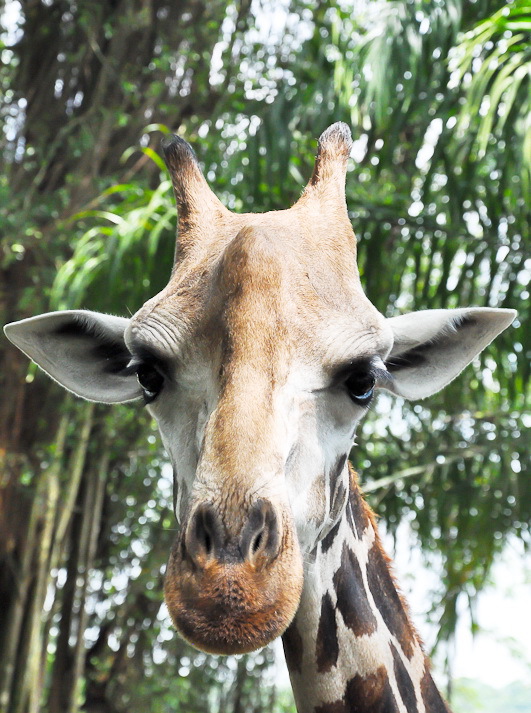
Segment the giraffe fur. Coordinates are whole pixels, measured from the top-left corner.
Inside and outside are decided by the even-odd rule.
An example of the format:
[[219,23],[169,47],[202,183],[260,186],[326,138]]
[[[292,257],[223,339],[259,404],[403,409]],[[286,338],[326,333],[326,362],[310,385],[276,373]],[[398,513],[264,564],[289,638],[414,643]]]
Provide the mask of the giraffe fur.
[[315,561],[309,566],[298,612],[284,639],[287,660],[299,659],[291,674],[292,682],[299,710],[310,713],[373,713],[395,711],[399,713],[447,713],[449,709],[433,684],[429,661],[424,652],[420,638],[411,622],[407,606],[399,592],[390,569],[390,561],[382,546],[374,515],[362,497],[355,472],[349,467],[345,467],[350,483],[349,497],[331,543],[320,543]]

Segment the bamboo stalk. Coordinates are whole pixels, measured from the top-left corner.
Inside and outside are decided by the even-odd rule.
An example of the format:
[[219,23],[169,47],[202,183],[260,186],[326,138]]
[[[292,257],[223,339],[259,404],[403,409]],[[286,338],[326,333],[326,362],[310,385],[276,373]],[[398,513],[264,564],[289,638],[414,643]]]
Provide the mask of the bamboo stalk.
[[[69,477],[64,495],[62,499],[63,507],[57,515],[54,544],[50,556],[49,571],[55,569],[61,561],[68,539],[67,534],[74,512],[85,467],[93,422],[95,404],[87,403],[84,408],[83,421],[80,434],[67,466]],[[61,629],[54,665],[50,695],[48,703],[50,710],[59,709],[63,710],[64,700],[70,701],[72,696],[71,687],[73,687],[71,676],[66,677],[64,669],[65,661],[70,659],[71,651],[60,651],[60,647],[69,649],[68,641],[71,633],[72,615],[73,604],[76,598],[76,582],[81,543],[81,536],[71,543],[69,562],[69,576],[71,588],[66,593],[66,584],[63,594],[63,599]],[[29,712],[38,712],[38,708]]]
[[73,653],[72,680],[72,689],[68,707],[64,713],[77,713],[80,696],[80,689],[85,661],[84,634],[87,620],[86,599],[90,573],[93,565],[101,522],[102,509],[107,477],[109,461],[109,451],[105,448],[99,460],[98,467],[94,469],[93,482],[87,482],[81,538],[83,550],[82,554],[84,570],[82,574],[82,583],[79,590],[79,602],[78,633]]
[[38,475],[28,523],[28,534],[17,579],[17,591],[14,609],[7,624],[8,632],[6,637],[7,649],[4,653],[6,664],[3,669],[3,673],[0,689],[0,711],[18,711],[23,692],[19,682],[27,679],[25,672],[29,660],[28,656],[32,645],[27,635],[29,619],[32,611],[32,604],[29,600],[31,587],[35,580],[35,561],[42,546],[42,541],[37,536],[39,524],[43,520],[42,512],[48,513],[47,505],[53,480],[64,451],[69,416],[65,414],[60,421],[55,440],[54,459],[51,466]]

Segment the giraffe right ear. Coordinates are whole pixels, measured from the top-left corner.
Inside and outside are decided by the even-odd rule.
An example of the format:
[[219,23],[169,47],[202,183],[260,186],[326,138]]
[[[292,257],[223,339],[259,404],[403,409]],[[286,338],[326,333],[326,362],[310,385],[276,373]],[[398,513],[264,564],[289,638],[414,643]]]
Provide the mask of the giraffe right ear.
[[382,387],[408,399],[421,399],[436,393],[456,377],[494,338],[511,324],[515,318],[517,311],[510,309],[480,308],[472,308],[427,310],[415,312],[388,319],[387,322],[393,332],[394,342],[392,349],[386,360],[386,367],[394,378]]
[[141,389],[135,374],[127,370],[131,357],[124,340],[124,333],[129,323],[129,319],[81,310],[48,313],[9,324],[4,327],[4,331],[9,340],[31,359],[51,377],[68,390],[85,399],[106,403],[114,403],[132,400],[141,396]]

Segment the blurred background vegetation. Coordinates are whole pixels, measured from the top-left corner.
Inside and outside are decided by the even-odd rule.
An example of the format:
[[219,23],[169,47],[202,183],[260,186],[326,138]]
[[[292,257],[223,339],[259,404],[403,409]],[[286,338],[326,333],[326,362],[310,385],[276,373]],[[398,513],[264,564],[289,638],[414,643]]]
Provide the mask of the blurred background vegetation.
[[[1,150],[0,189],[0,321],[4,323],[56,308],[87,308],[129,315],[166,283],[171,266],[176,217],[168,178],[158,154],[162,133],[176,131],[194,144],[210,184],[230,209],[258,211],[283,208],[296,199],[309,176],[318,135],[328,124],[342,119],[352,126],[355,140],[347,188],[348,205],[359,242],[360,271],[369,297],[387,316],[413,309],[481,305],[518,308],[520,318],[457,380],[428,403],[408,404],[382,396],[361,431],[352,459],[372,503],[392,535],[406,522],[438,580],[429,617],[437,625],[437,642],[451,679],[451,643],[463,600],[473,606],[510,539],[528,540],[531,502],[525,408],[529,371],[529,213],[531,142],[529,94],[531,6],[524,1],[418,0],[383,1],[221,0],[0,0],[2,19],[0,83]],[[138,406],[102,407],[75,400],[31,366],[3,339],[0,345],[0,711],[7,713],[139,712],[249,713],[293,711],[291,696],[279,691],[271,648],[249,657],[217,658],[194,651],[172,634],[161,601],[163,571],[175,525],[171,509],[171,474],[153,425]],[[455,706],[484,710],[465,686]],[[510,698],[515,706],[526,691]]]

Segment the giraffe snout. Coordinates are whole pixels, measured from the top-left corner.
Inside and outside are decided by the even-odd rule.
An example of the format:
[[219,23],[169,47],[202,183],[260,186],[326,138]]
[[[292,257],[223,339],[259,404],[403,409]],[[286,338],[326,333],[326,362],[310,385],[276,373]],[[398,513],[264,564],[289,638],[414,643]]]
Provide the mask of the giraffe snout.
[[303,580],[302,559],[290,513],[264,498],[228,511],[218,504],[207,501],[195,506],[172,547],[165,579],[165,601],[175,626],[182,636],[198,648],[208,652],[225,654],[249,652],[263,646],[284,632],[293,618],[299,603]]
[[272,505],[269,501],[258,499],[244,517],[239,531],[233,534],[229,532],[216,508],[210,503],[203,503],[196,508],[189,520],[184,537],[184,555],[194,566],[203,568],[214,562],[225,564],[249,563],[256,567],[265,567],[278,556],[280,541],[278,518]]

